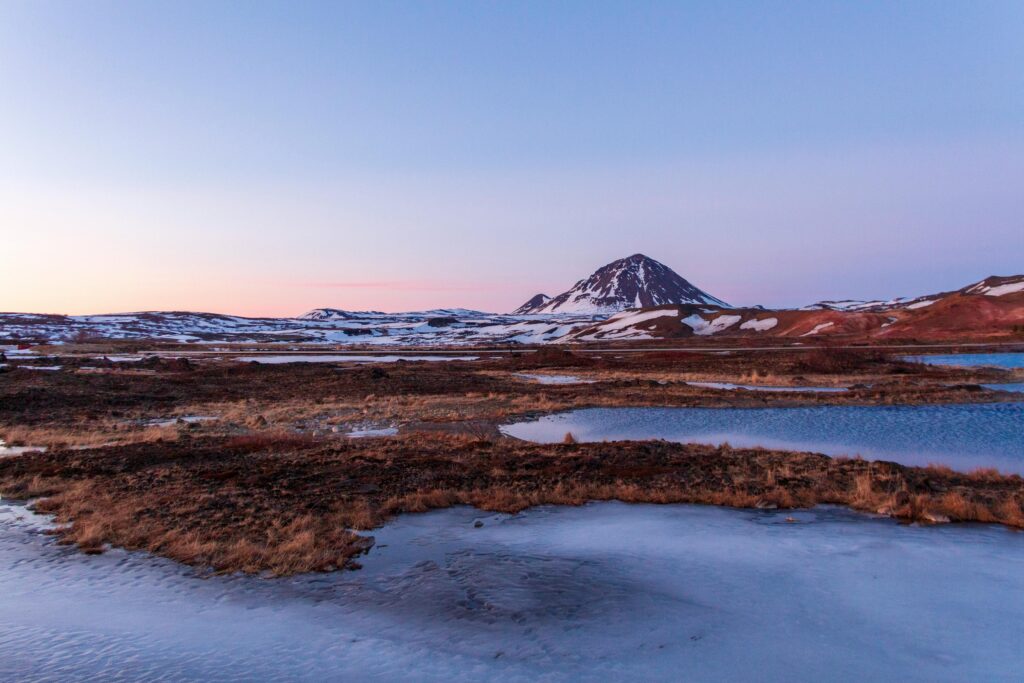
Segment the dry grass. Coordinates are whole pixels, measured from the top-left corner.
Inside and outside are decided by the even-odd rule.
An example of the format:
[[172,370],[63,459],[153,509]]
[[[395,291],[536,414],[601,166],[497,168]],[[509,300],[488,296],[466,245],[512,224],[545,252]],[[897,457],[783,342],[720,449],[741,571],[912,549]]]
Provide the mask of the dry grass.
[[21,446],[38,446],[52,449],[65,448],[93,448],[102,446],[161,441],[173,441],[179,437],[180,429],[177,425],[159,426],[147,426],[108,422],[102,425],[91,424],[87,427],[27,426],[16,425],[8,426],[0,426],[0,436],[8,445]]
[[989,470],[963,474],[939,467],[911,468],[856,459],[832,459],[815,454],[649,442],[532,445],[505,439],[483,441],[467,434],[411,434],[397,438],[324,442],[288,433],[268,431],[244,437],[144,443],[81,454],[65,451],[0,460],[0,485],[7,495],[39,499],[37,509],[57,515],[61,538],[89,552],[99,552],[108,545],[144,550],[215,570],[287,574],[349,566],[371,541],[350,530],[372,530],[395,515],[465,504],[492,511],[515,512],[542,504],[579,505],[591,500],[617,500],[634,503],[696,503],[748,508],[794,508],[826,503],[886,514],[908,521],[990,521],[1024,528],[1024,480]]
[[96,482],[82,481],[71,484],[55,495],[36,502],[37,511],[54,514],[57,522],[64,525],[59,532],[62,542],[74,544],[87,553],[100,553],[108,545],[156,553],[188,564],[208,567],[220,572],[270,573],[280,575],[337,569],[351,564],[352,558],[370,548],[372,541],[348,530],[335,515],[316,516],[308,514],[284,515],[268,521],[260,533],[240,533],[236,530],[201,524],[186,528],[170,526],[152,511],[152,504],[176,505],[172,500],[157,501],[112,495]]
[[285,431],[277,429],[264,431],[231,437],[225,441],[225,449],[247,452],[268,451],[287,451],[308,448],[317,442],[311,435]]

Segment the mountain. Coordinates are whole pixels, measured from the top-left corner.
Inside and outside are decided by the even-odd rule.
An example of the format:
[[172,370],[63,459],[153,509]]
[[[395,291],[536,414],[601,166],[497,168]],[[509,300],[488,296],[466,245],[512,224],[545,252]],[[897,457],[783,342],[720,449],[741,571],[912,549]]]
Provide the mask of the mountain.
[[528,314],[533,310],[541,308],[553,298],[541,292],[533,297],[513,312],[513,315],[519,315]]
[[[377,347],[442,347],[455,345],[532,344],[722,338],[785,338],[801,344],[823,339],[862,343],[897,341],[1024,341],[1024,276],[993,276],[951,292],[883,301],[831,301],[798,309],[732,308],[700,291],[662,265],[638,255],[604,267],[555,300],[539,295],[514,314],[494,314],[456,308],[400,313],[316,309],[298,318],[249,318],[211,313],[160,311],[74,316],[0,312],[0,353],[5,345],[78,342],[106,339],[157,340],[195,345],[227,343]],[[595,313],[583,304],[631,308],[611,314]],[[558,303],[557,317],[532,314]],[[667,298],[689,301],[644,305]],[[582,312],[566,314],[568,306],[578,307]]]
[[598,341],[684,338],[694,336],[734,337],[837,338],[854,341],[922,340],[941,341],[1024,338],[1024,276],[993,276],[957,290],[913,298],[899,298],[886,301],[828,301],[797,309],[731,308],[690,304],[661,306],[622,312],[574,332],[560,341]]
[[584,314],[610,314],[629,309],[649,307],[671,304],[701,304],[728,308],[729,305],[696,287],[663,264],[642,254],[635,254],[629,257],[612,262],[600,268],[587,278],[579,281],[568,291],[542,302],[535,297],[515,311],[519,314],[561,313]]

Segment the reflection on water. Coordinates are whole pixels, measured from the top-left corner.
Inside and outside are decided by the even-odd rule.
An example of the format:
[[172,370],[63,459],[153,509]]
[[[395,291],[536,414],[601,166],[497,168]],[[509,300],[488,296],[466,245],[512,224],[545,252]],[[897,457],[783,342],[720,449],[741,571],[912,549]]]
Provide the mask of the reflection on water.
[[91,557],[57,545],[17,508],[0,506],[0,680],[50,679],[365,680],[469,681],[612,680],[716,680],[1008,680],[1024,667],[1024,535],[989,526],[912,527],[836,509],[778,512],[604,503],[575,508],[538,508],[516,516],[490,515],[462,508],[405,516],[376,533],[377,543],[360,571],[273,580],[245,577],[196,578],[192,572],[168,561],[117,551]]
[[1012,392],[1024,392],[1024,383],[1005,383],[1001,384],[989,384],[981,385],[986,388],[994,390]]
[[870,459],[885,459],[913,465],[939,463],[960,469],[995,467],[1008,472],[1024,473],[1024,402],[928,406],[827,406],[780,408],[597,408],[566,412],[504,427],[503,432],[522,439],[544,442],[560,442],[569,431],[580,441],[665,439],[670,441],[719,444],[726,442],[739,447],[759,446],[789,450],[807,450],[833,455],[861,455]]
[[462,361],[469,361],[478,360],[478,356],[419,355],[411,356],[387,355],[311,355],[307,354],[273,355],[241,356],[233,359],[239,362],[253,362],[265,364],[314,363],[340,363],[344,362],[359,363],[427,362]]
[[593,380],[586,380],[576,376],[568,375],[536,374],[526,373],[519,373],[514,376],[520,378],[535,381],[541,384],[559,385],[568,384],[578,384],[582,383],[587,384],[596,382]]
[[1024,353],[989,353],[985,354],[977,353],[966,353],[962,354],[943,354],[912,356],[906,356],[904,360],[935,365],[954,366],[988,366],[1004,368],[1024,368]]
[[740,389],[752,391],[795,392],[832,393],[848,391],[846,387],[818,387],[796,386],[779,386],[736,384],[728,382],[715,382],[691,381],[685,383],[696,387],[726,390],[733,390]]

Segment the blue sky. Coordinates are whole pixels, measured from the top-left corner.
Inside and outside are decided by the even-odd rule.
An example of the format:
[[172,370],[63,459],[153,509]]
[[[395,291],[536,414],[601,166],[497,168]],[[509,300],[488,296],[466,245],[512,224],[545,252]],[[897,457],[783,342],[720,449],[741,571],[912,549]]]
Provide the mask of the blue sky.
[[315,3],[11,2],[0,6],[0,218],[8,263],[0,272],[0,309],[72,312],[182,308],[254,314],[293,314],[319,305],[390,310],[455,305],[506,311],[540,290],[554,295],[607,261],[639,251],[659,259],[713,294],[737,304],[796,305],[823,298],[886,297],[955,288],[988,274],[1024,273],[1024,2]]

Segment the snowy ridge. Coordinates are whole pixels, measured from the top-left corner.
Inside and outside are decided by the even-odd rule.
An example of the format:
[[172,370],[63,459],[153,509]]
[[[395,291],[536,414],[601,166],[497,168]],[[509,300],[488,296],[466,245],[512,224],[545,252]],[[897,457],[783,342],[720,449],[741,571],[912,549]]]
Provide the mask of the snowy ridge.
[[9,313],[0,315],[0,338],[57,342],[94,339],[149,339],[189,343],[252,343],[345,344],[364,346],[431,346],[500,343],[544,343],[562,338],[581,327],[593,324],[595,316],[501,315],[463,309],[439,309],[407,313],[354,312],[335,309],[317,309],[297,318],[249,318],[208,313],[153,312],[109,315],[70,316]]
[[1024,292],[1024,276],[1016,276],[1006,277],[992,276],[961,290],[967,294],[974,294],[995,297],[999,297],[1020,292]]
[[955,295],[1000,297],[1017,293],[1024,292],[1024,275],[1016,276],[991,276],[981,281],[952,292],[945,292],[913,298],[899,297],[885,301],[881,300],[854,300],[822,301],[797,309],[803,311],[826,310],[849,312],[881,312],[900,309],[913,310],[927,307],[949,296]]

